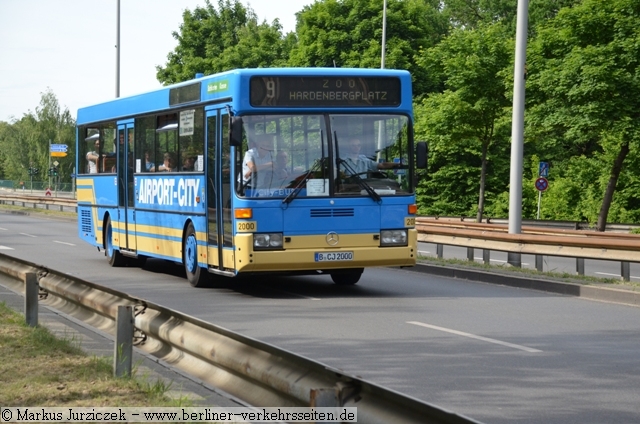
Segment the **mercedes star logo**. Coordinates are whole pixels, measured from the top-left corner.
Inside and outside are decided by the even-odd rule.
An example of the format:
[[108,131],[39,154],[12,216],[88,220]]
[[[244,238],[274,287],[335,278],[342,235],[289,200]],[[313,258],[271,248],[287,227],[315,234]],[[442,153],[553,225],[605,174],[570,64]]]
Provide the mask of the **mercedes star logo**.
[[332,231],[333,232],[329,232],[326,236],[326,241],[330,246],[334,246],[338,244],[339,240],[339,237],[337,233]]

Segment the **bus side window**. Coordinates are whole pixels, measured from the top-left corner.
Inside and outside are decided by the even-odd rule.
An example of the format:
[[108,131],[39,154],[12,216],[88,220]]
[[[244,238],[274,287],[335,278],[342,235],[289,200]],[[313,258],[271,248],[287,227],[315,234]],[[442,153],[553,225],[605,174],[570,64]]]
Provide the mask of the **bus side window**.
[[[150,172],[154,172],[157,164],[155,161],[155,151],[154,147],[156,130],[156,122],[155,117],[151,116],[136,118],[135,123],[135,150],[136,172]],[[138,161],[140,164],[140,169],[138,170]]]
[[204,157],[204,112],[202,108],[180,111],[179,149],[180,162],[178,170],[187,172],[196,171],[200,172],[204,170],[204,162],[196,160],[199,156]]
[[100,138],[99,129],[89,128],[91,129],[87,129],[87,135],[84,139],[84,144],[82,144],[82,153],[84,157],[84,162],[85,166],[84,171],[85,174],[94,174],[98,172],[98,168],[100,155]]
[[173,167],[177,167],[177,161],[174,153],[178,151],[178,123],[171,120],[176,119],[175,113],[171,115],[157,117],[160,127],[156,131],[156,155],[154,162],[156,165],[156,171],[164,171],[164,163],[167,159],[166,155],[173,155]]

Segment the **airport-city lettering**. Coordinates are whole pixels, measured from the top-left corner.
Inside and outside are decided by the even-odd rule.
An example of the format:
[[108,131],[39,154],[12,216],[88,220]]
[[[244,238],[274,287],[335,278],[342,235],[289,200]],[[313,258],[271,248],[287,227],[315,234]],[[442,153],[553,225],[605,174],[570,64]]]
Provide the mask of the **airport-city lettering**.
[[176,178],[161,178],[157,179],[143,178],[139,181],[138,203],[140,204],[172,206],[176,204],[181,207],[188,206],[197,206],[196,198],[198,195],[200,180],[196,179]]

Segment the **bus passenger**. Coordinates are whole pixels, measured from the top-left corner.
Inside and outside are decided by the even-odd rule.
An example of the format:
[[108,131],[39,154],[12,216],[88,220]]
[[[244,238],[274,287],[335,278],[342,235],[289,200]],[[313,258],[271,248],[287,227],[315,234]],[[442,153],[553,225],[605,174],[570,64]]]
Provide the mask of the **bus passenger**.
[[290,174],[289,170],[287,168],[289,157],[286,151],[281,150],[276,154],[276,158],[274,168],[274,177],[279,180],[284,180],[288,178]]
[[163,158],[164,160],[162,165],[158,166],[158,171],[172,172],[176,172],[177,170],[175,155],[170,152],[166,152],[168,153],[165,153]]
[[151,161],[150,157],[150,153],[147,151],[145,151],[145,169],[147,172],[151,172],[155,170],[155,164]]
[[349,140],[347,147],[348,149],[341,163],[340,169],[347,175],[352,176],[350,175],[364,174],[368,172],[374,172],[383,169],[389,169],[397,167],[399,164],[392,162],[385,162],[379,163],[359,153],[362,146],[361,141],[356,138],[353,139]]
[[87,169],[90,174],[98,173],[98,161],[100,157],[99,153],[100,143],[98,139],[94,142],[94,150],[89,152],[86,154],[87,164]]
[[190,157],[186,157],[183,162],[182,171],[194,171],[195,169],[195,158],[191,156]]

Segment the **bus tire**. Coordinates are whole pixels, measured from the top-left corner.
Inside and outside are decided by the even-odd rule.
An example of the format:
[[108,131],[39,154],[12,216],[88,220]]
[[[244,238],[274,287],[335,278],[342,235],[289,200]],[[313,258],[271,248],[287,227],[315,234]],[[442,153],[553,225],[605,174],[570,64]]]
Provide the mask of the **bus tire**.
[[141,268],[144,268],[145,264],[146,264],[147,256],[142,255],[138,255],[134,260],[132,257],[132,263]]
[[189,223],[185,235],[183,243],[183,262],[187,278],[192,287],[206,287],[208,282],[208,272],[198,265],[198,247],[195,229],[192,223]]
[[359,280],[363,272],[364,268],[359,268],[355,269],[352,269],[335,271],[330,273],[332,279],[335,284],[343,286],[351,285],[355,285]]
[[106,223],[104,239],[105,253],[107,257],[109,265],[113,267],[120,267],[125,265],[125,259],[123,255],[114,247],[113,242],[113,230],[111,220],[109,216]]

